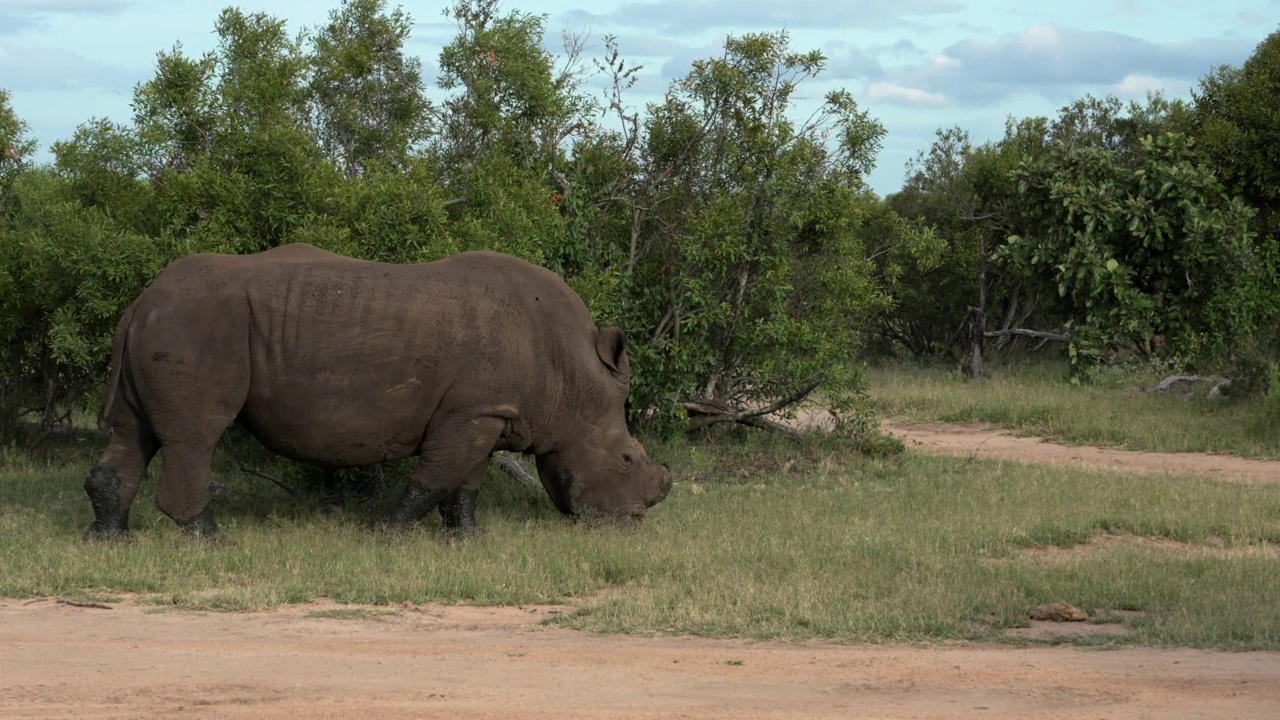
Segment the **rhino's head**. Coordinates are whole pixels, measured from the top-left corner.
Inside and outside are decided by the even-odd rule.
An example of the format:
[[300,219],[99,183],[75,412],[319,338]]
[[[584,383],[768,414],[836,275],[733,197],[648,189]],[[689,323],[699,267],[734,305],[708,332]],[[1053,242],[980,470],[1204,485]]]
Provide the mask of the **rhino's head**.
[[537,456],[536,461],[541,481],[556,506],[563,514],[576,516],[601,516],[632,520],[642,519],[648,509],[665,498],[673,485],[669,468],[651,460],[641,443],[631,436],[626,426],[625,403],[629,386],[629,368],[625,350],[625,338],[621,330],[607,327],[598,329],[595,354],[606,372],[588,372],[587,376],[600,379],[589,387],[570,394],[582,400],[576,421],[569,424],[569,431],[555,449]]

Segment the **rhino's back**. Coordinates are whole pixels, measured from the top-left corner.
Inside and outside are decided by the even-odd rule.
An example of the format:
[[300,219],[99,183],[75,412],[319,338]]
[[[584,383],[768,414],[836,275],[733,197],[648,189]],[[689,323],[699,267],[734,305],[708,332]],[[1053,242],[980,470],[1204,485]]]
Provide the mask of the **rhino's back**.
[[314,459],[325,453],[332,464],[363,464],[415,453],[434,415],[495,404],[514,405],[532,423],[566,377],[565,364],[580,361],[571,347],[589,336],[591,319],[584,305],[553,272],[495,253],[468,253],[432,263],[403,265],[351,260],[262,264],[245,269],[242,279],[249,315],[252,384],[243,419],[267,442],[286,455]]

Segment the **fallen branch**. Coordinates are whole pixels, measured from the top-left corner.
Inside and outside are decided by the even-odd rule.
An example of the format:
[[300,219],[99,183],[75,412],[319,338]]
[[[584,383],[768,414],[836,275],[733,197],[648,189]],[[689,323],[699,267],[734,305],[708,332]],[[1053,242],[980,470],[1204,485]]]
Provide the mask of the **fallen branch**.
[[74,607],[92,609],[113,610],[111,606],[105,604],[94,602],[67,600],[69,599],[57,599],[57,603]]
[[1190,376],[1186,375],[1175,375],[1166,378],[1160,382],[1156,388],[1156,391],[1162,393],[1166,392],[1176,385],[1193,385],[1197,383],[1206,382],[1213,380],[1211,377],[1194,375]]
[[1049,341],[1053,341],[1065,343],[1070,342],[1070,336],[1066,334],[1018,328],[1013,328],[997,331],[988,331],[983,334],[988,338],[997,338],[1011,336],[1021,336]]
[[802,401],[818,387],[818,382],[812,384],[763,408],[751,410],[736,409],[722,402],[707,398],[696,398],[682,403],[682,407],[691,417],[690,430],[726,422],[733,422],[784,435],[793,439],[799,439],[799,433],[792,429],[763,417]]
[[494,463],[511,477],[528,486],[535,488],[540,487],[540,482],[528,473],[515,457],[502,453],[495,453],[492,456],[492,462]]
[[278,487],[282,489],[291,496],[297,495],[292,489],[277,479],[265,473],[248,467],[244,465],[239,465],[239,469],[244,472],[251,475],[270,481]]
[[1208,398],[1218,398],[1233,385],[1231,379],[1212,376],[1188,375],[1175,375],[1166,378],[1160,382],[1156,388],[1156,392],[1165,393],[1176,385],[1191,387],[1199,383],[1214,383],[1207,393]]

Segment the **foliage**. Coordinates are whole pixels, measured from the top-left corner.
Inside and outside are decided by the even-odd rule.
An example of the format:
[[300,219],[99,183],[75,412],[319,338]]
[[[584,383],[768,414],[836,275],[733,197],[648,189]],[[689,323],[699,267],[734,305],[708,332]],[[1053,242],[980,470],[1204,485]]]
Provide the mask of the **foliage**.
[[0,410],[0,429],[10,431],[19,416],[33,411],[41,428],[47,429],[83,405],[87,393],[99,383],[111,351],[111,339],[118,317],[143,283],[162,267],[169,254],[155,241],[122,229],[97,209],[85,209],[49,169],[25,171],[10,188],[12,207],[0,225],[0,342],[7,356],[0,368],[0,381],[5,389]]
[[[861,385],[843,358],[859,345],[860,319],[889,300],[875,281],[859,231],[868,208],[862,178],[872,163],[884,131],[844,91],[829,92],[821,109],[807,122],[799,125],[787,115],[800,84],[820,74],[826,61],[819,52],[794,52],[785,33],[728,37],[723,57],[697,61],[689,74],[672,85],[663,103],[653,106],[644,121],[625,112],[618,96],[630,75],[616,55],[609,57],[615,90],[613,107],[625,127],[621,137],[595,137],[572,170],[577,175],[615,173],[605,192],[580,193],[576,182],[564,201],[568,210],[587,222],[573,226],[576,234],[610,238],[622,290],[617,311],[625,328],[640,336],[633,357],[635,406],[672,412],[680,399],[701,395],[735,406],[786,396],[816,383],[836,407],[855,402]],[[609,212],[593,211],[601,203]]]
[[898,345],[917,357],[951,354],[968,335],[965,329],[969,307],[980,306],[982,291],[980,273],[984,240],[991,234],[993,218],[985,206],[993,200],[978,193],[976,170],[979,149],[972,146],[968,132],[958,127],[937,131],[935,142],[908,164],[904,188],[887,199],[886,211],[928,228],[936,239],[935,261],[894,279],[895,303],[891,310],[877,314],[874,329],[889,350]]
[[1088,96],[1062,107],[1054,118],[1009,119],[1002,140],[974,147],[963,128],[940,130],[933,146],[912,162],[904,189],[887,200],[897,213],[932,225],[944,244],[942,264],[910,275],[897,291],[899,303],[879,320],[878,333],[917,356],[951,354],[966,337],[969,308],[979,308],[984,332],[1017,328],[1045,330],[1069,329],[1068,352],[1079,370],[1106,357],[1128,354],[1156,355],[1189,367],[1232,367],[1242,376],[1257,378],[1274,314],[1275,250],[1273,237],[1247,232],[1252,211],[1229,186],[1220,184],[1192,136],[1198,111],[1186,102],[1151,94],[1143,103]]
[[1195,100],[1191,131],[1220,179],[1260,212],[1259,228],[1262,233],[1273,234],[1280,231],[1280,127],[1275,120],[1280,114],[1280,30],[1267,36],[1256,48],[1252,56],[1240,67],[1218,66],[1203,78],[1194,96]]
[[37,143],[31,135],[29,126],[16,114],[11,105],[11,97],[8,91],[0,87],[0,193],[6,192],[13,179],[23,168],[37,148]]
[[399,7],[387,13],[386,0],[351,0],[330,14],[330,21],[313,39],[308,82],[308,119],[322,151],[348,176],[367,173],[374,162],[388,168],[401,169],[407,165],[414,150],[420,147],[430,135],[430,118],[433,108],[423,92],[420,59],[404,55],[404,46],[412,27],[412,21]]
[[1054,288],[1062,311],[1075,321],[1070,354],[1074,363],[1096,358],[1106,349],[1128,348],[1168,355],[1192,367],[1224,363],[1244,342],[1268,331],[1276,310],[1276,244],[1273,238],[1257,239],[1248,227],[1253,211],[1238,198],[1230,196],[1205,166],[1196,162],[1186,137],[1173,132],[1140,139],[1130,167],[1120,164],[1113,152],[1055,141],[1042,157],[1026,161],[1013,175],[1018,180],[1027,221],[1025,235],[1012,237],[1000,256],[1012,266]]
[[[616,39],[608,37],[593,79],[583,38],[566,35],[559,56],[546,49],[547,17],[499,9],[499,0],[455,0],[442,12],[458,29],[441,51],[435,88],[426,86],[422,62],[406,50],[414,19],[385,0],[342,0],[321,25],[292,33],[283,19],[229,7],[216,18],[214,50],[190,57],[178,45],[157,55],[154,76],[135,88],[131,122],[91,118],[54,146],[51,166],[32,166],[36,143],[0,93],[0,227],[6,251],[0,299],[10,356],[0,422],[10,425],[28,407],[47,424],[106,372],[109,322],[167,260],[196,251],[251,252],[291,242],[308,242],[349,255],[392,262],[423,262],[468,249],[499,249],[553,269],[583,296],[597,320],[626,329],[633,369],[632,418],[679,428],[684,402],[698,397],[747,410],[813,389],[845,418],[870,420],[862,378],[847,358],[869,342],[878,350],[956,357],[976,331],[1074,326],[1074,350],[1092,357],[1137,348],[1191,364],[1251,363],[1254,378],[1267,376],[1276,248],[1266,217],[1275,183],[1266,160],[1280,143],[1269,141],[1275,40],[1268,39],[1241,69],[1222,68],[1204,81],[1193,105],[1152,95],[1143,103],[1085,97],[1050,117],[1010,118],[1003,139],[977,145],[961,127],[940,130],[934,145],[909,165],[903,190],[881,201],[865,188],[885,132],[844,90],[828,90],[813,117],[795,119],[798,98],[825,80],[822,52],[796,50],[785,32],[726,37],[722,56],[702,58],[656,102],[636,110],[626,101],[641,69],[624,60]],[[1263,210],[1250,235],[1248,202]]]

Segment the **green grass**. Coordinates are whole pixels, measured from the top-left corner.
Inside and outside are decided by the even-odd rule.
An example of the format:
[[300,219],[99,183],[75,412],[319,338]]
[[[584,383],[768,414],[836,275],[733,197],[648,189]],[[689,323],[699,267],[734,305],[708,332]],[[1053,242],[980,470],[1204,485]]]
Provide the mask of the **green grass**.
[[870,393],[883,416],[911,421],[983,422],[1021,434],[1038,435],[1066,442],[1162,452],[1216,452],[1258,458],[1280,458],[1280,414],[1262,399],[1238,400],[1209,400],[1200,395],[1189,398],[1175,390],[1163,395],[1152,391],[1161,377],[1125,374],[1090,384],[1070,385],[1063,365],[1034,364],[992,368],[988,379],[975,382],[954,371],[906,366],[873,369],[869,373]]
[[228,541],[212,543],[190,541],[153,508],[154,480],[146,482],[134,510],[135,539],[119,545],[84,544],[79,538],[91,515],[80,484],[92,457],[85,449],[51,452],[52,465],[12,450],[0,455],[0,595],[84,597],[141,594],[158,609],[251,610],[324,598],[357,606],[436,601],[490,604],[572,602],[581,608],[550,621],[596,632],[667,633],[870,642],[1002,639],[1003,628],[1023,626],[1029,609],[1045,602],[1069,602],[1090,611],[1141,610],[1129,636],[1071,642],[1280,649],[1280,564],[1265,555],[1173,552],[1139,545],[1109,547],[1059,563],[1020,555],[1024,548],[1047,544],[1072,545],[1102,533],[1123,533],[1231,548],[1280,541],[1280,486],[1245,486],[1199,480],[1136,477],[997,462],[909,455],[877,460],[842,458],[815,444],[798,449],[782,442],[715,443],[656,446],[652,451],[680,472],[673,494],[638,529],[576,525],[559,518],[545,496],[493,473],[481,497],[481,536],[451,542],[430,527],[401,536],[384,536],[362,529],[366,506],[327,508],[242,475],[218,475],[230,487],[216,507]]

